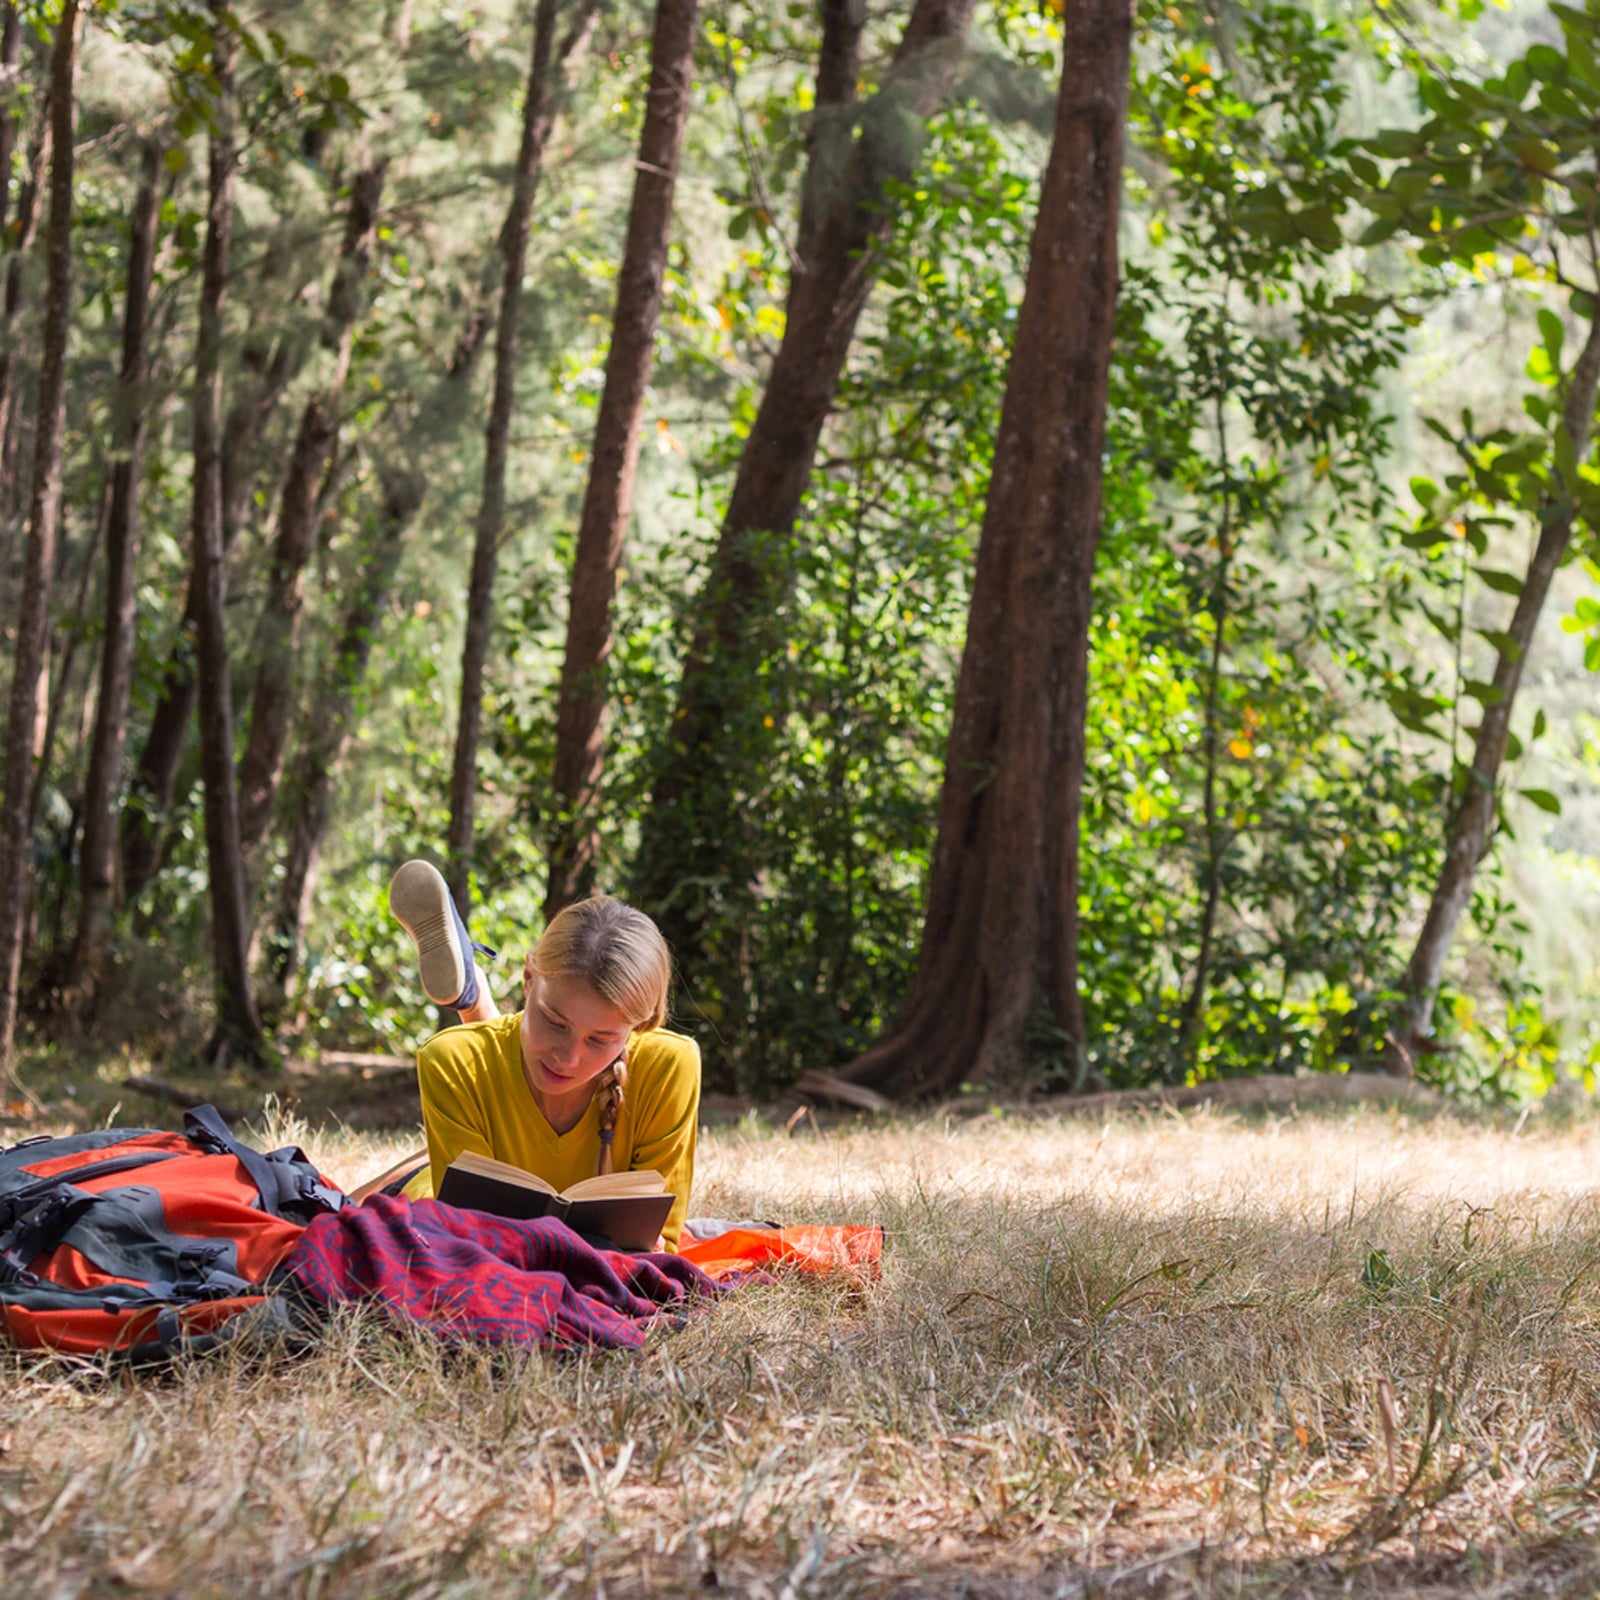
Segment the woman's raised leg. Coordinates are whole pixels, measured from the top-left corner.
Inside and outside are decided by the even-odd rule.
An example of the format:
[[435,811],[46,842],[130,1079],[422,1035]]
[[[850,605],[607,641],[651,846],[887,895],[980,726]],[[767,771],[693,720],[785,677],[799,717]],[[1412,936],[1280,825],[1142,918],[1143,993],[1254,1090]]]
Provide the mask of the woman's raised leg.
[[441,874],[429,862],[414,859],[403,864],[390,882],[389,907],[417,946],[420,976],[424,991],[435,1004],[456,1010],[462,1022],[480,1022],[501,1014],[486,978],[476,964],[474,946]]

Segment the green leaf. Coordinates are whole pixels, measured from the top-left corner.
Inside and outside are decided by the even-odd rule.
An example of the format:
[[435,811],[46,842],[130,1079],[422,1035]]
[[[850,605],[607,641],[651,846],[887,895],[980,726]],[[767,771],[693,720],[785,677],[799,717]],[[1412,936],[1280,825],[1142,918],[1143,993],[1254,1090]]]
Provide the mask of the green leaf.
[[1561,802],[1555,794],[1547,790],[1539,788],[1524,788],[1519,791],[1522,797],[1540,809],[1550,814],[1560,816],[1562,809]]
[[1565,79],[1568,70],[1565,56],[1559,51],[1548,45],[1536,44],[1528,50],[1524,58],[1528,68],[1535,79],[1545,83],[1557,83]]
[[1412,156],[1423,147],[1423,139],[1419,134],[1405,130],[1389,129],[1364,142],[1368,149],[1381,156],[1393,159],[1401,159]]
[[1367,1292],[1375,1297],[1383,1297],[1391,1292],[1397,1282],[1397,1275],[1386,1250],[1369,1247],[1366,1252],[1361,1277],[1362,1283]]
[[1538,325],[1552,364],[1559,369],[1560,357],[1565,334],[1564,324],[1556,313],[1548,308],[1540,308],[1537,314]]
[[1448,643],[1455,644],[1459,635],[1459,622],[1457,618],[1435,611],[1424,602],[1419,602],[1420,608],[1430,624],[1435,628]]
[[1501,703],[1505,698],[1505,692],[1490,682],[1470,679],[1463,682],[1462,687],[1464,693],[1487,707]]
[[1523,586],[1523,580],[1510,572],[1476,566],[1473,571],[1487,587],[1496,592],[1512,596],[1520,596]]
[[189,155],[187,149],[181,145],[175,145],[167,148],[163,156],[163,162],[167,172],[176,174],[183,171],[189,162]]
[[1541,708],[1536,712],[1531,731],[1530,738],[1533,742],[1540,739],[1546,731],[1548,724],[1545,710]]
[[1487,642],[1503,657],[1518,662],[1522,655],[1521,647],[1509,633],[1503,630],[1474,628],[1474,631]]
[[1555,462],[1563,484],[1569,495],[1577,489],[1579,483],[1578,464],[1573,440],[1564,423],[1557,425],[1554,437]]

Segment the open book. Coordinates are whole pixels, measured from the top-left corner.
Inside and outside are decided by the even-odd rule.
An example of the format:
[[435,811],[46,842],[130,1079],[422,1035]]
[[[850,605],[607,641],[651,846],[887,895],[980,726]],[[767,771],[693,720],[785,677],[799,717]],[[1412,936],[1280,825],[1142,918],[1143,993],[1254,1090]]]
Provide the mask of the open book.
[[665,1192],[665,1179],[656,1171],[626,1171],[585,1179],[559,1192],[544,1180],[517,1167],[465,1150],[447,1168],[436,1198],[448,1204],[524,1221],[553,1215],[581,1233],[601,1235],[623,1250],[653,1249],[677,1196]]

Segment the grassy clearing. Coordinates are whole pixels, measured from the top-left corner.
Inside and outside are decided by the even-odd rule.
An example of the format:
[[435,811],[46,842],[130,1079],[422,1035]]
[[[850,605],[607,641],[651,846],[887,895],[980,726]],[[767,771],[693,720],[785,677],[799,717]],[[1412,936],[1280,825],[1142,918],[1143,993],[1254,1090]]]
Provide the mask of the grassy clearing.
[[[1600,1585],[1600,1206],[1594,1194],[1600,1124],[1522,1130],[1368,1112],[1253,1122],[1208,1115],[1127,1118],[1102,1125],[919,1122],[790,1138],[751,1124],[706,1135],[696,1212],[884,1222],[891,1236],[882,1283],[863,1293],[801,1281],[748,1288],[637,1355],[509,1360],[443,1352],[349,1316],[311,1358],[227,1359],[162,1379],[90,1380],[11,1354],[0,1413],[0,1521],[7,1594],[523,1596],[725,1592],[790,1600],[806,1595],[1586,1594]],[[335,1176],[352,1183],[400,1153],[400,1142],[339,1133],[306,1140]]]

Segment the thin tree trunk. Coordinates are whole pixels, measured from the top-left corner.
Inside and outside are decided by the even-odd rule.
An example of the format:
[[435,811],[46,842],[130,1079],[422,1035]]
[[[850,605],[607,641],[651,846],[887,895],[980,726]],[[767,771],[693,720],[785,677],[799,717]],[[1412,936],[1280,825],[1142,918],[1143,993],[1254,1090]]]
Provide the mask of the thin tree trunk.
[[194,361],[192,559],[198,601],[196,636],[200,740],[217,1009],[216,1028],[206,1054],[217,1061],[237,1052],[254,1062],[261,1060],[263,1039],[248,976],[249,927],[235,781],[232,711],[225,609],[226,564],[223,546],[221,450],[222,431],[221,366],[224,309],[233,215],[233,186],[237,161],[233,77],[234,43],[219,7],[213,57],[218,93],[210,139],[207,229],[203,251],[199,330]]
[[800,265],[791,273],[784,334],[739,465],[706,584],[695,607],[698,621],[682,671],[672,722],[654,776],[633,873],[634,894],[660,921],[680,960],[691,967],[703,941],[703,897],[680,894],[683,882],[711,882],[727,874],[729,841],[740,836],[749,799],[747,774],[763,769],[767,705],[753,705],[750,690],[782,643],[778,621],[795,565],[786,548],[807,486],[822,429],[834,402],[858,320],[882,264],[882,247],[899,211],[894,188],[914,172],[924,121],[948,97],[976,0],[917,0],[884,86],[860,111],[852,111],[863,9],[857,0],[826,0],[815,119],[797,245]]
[[114,898],[116,857],[115,800],[121,786],[136,618],[135,579],[139,545],[138,491],[148,416],[150,301],[158,226],[162,159],[160,145],[152,139],[144,147],[140,185],[131,219],[122,360],[114,411],[110,466],[111,499],[106,538],[106,597],[99,698],[91,745],[85,793],[79,916],[65,985],[70,993],[81,991],[94,978]]
[[25,297],[28,265],[37,231],[46,169],[50,162],[54,121],[48,89],[41,98],[36,129],[28,151],[27,173],[20,190],[14,235],[7,261],[4,296],[0,306],[0,521],[9,519],[15,502],[16,445],[21,383],[18,323]]
[[[200,596],[191,571],[179,633],[162,678],[162,690],[130,783],[131,804],[124,809],[120,830],[123,896],[129,900],[137,897],[159,869],[171,810],[192,721],[197,691],[194,650]],[[244,341],[242,362],[246,376],[238,383],[223,428],[222,469],[224,559],[229,556],[241,531],[261,469],[262,440],[285,389],[299,369],[301,341],[287,336],[272,340],[253,328]],[[264,261],[258,282],[262,287],[282,269],[281,255],[272,250]]]
[[360,692],[406,534],[422,505],[426,482],[419,472],[401,469],[384,476],[384,492],[375,535],[364,552],[354,590],[341,621],[326,677],[302,728],[284,788],[290,805],[288,847],[273,923],[267,965],[269,991],[262,1003],[273,1011],[282,1003],[296,977],[320,852],[331,814],[333,791],[360,707]]
[[848,1076],[900,1093],[939,1092],[965,1080],[1013,1085],[1036,1076],[1042,1054],[1083,1071],[1085,1039],[1077,979],[1078,826],[1083,768],[1091,584],[1101,521],[1102,451],[1117,281],[1117,235],[1131,36],[1129,0],[1082,0],[1063,15],[1063,73],[1052,149],[1045,175],[989,486],[945,769],[918,970],[909,1002],[889,1034],[849,1070]]
[[[1432,1037],[1432,1014],[1453,936],[1470,900],[1476,870],[1492,842],[1500,770],[1504,760],[1515,701],[1527,656],[1551,584],[1571,542],[1576,522],[1571,508],[1579,486],[1563,484],[1562,499],[1541,509],[1540,532],[1492,678],[1495,693],[1481,714],[1465,791],[1448,825],[1444,863],[1423,925],[1402,980],[1404,1000],[1385,1059],[1386,1069],[1398,1076],[1410,1076]],[[1578,460],[1584,459],[1593,430],[1597,392],[1600,388],[1600,317],[1591,321],[1586,341],[1567,383],[1561,416]]]
[[[519,316],[533,206],[555,110],[559,65],[586,34],[597,8],[586,5],[557,55],[555,0],[539,0],[524,100],[521,139],[508,214],[500,236],[503,270],[496,336],[494,390],[486,433],[484,476],[469,583],[458,722],[451,783],[446,865],[451,891],[464,917],[467,913],[474,844],[478,743],[480,734],[484,671],[493,623],[493,589],[499,540],[503,531],[510,420],[515,401]],[[471,376],[482,329],[459,343],[451,365],[451,377],[465,380]],[[670,6],[681,6],[686,0],[669,0]]]
[[[0,10],[0,86],[0,174],[8,178],[11,171],[19,123],[17,115],[23,30],[19,6],[7,3]],[[4,231],[8,218],[9,186],[8,182],[0,185],[0,232]]]
[[592,447],[590,471],[575,552],[564,660],[559,694],[554,770],[556,809],[550,836],[546,918],[592,889],[597,841],[593,811],[603,763],[602,729],[616,577],[631,512],[644,402],[651,368],[673,212],[673,195],[689,106],[697,28],[697,0],[658,0],[648,93],[602,395]]
[[[30,819],[38,816],[45,787],[55,763],[55,749],[62,717],[70,696],[74,670],[83,640],[82,629],[75,627],[65,630],[53,630],[46,646],[46,669],[43,675],[46,712],[43,735],[36,745],[36,762],[28,808]],[[109,520],[110,488],[109,475],[102,480],[100,499],[88,530],[79,567],[76,597],[69,614],[74,622],[88,615],[90,594]],[[58,520],[57,546],[60,557],[52,589],[63,582],[67,574],[67,519],[64,513]],[[53,658],[56,663],[53,681],[48,667]],[[64,642],[55,636],[65,631]]]
[[78,0],[63,0],[51,60],[51,113],[53,154],[49,177],[50,204],[46,246],[47,290],[40,359],[40,385],[21,608],[6,735],[3,807],[0,811],[0,1107],[5,1103],[13,1047],[24,927],[31,875],[29,862],[32,744],[39,713],[40,678],[48,625],[49,597],[60,508],[67,346],[71,307],[73,160],[77,49],[81,17]]
[[321,336],[323,345],[334,357],[327,384],[306,401],[282,492],[267,595],[257,626],[254,654],[256,666],[248,740],[239,770],[241,846],[248,854],[264,837],[272,817],[294,698],[294,682],[305,568],[314,547],[321,485],[337,440],[339,408],[352,353],[354,326],[364,300],[386,163],[382,160],[356,177],[338,264],[331,285]]
[[[1186,1055],[1193,1057],[1208,986],[1221,898],[1223,861],[1227,846],[1216,794],[1221,752],[1219,705],[1229,612],[1229,584],[1234,553],[1233,492],[1226,428],[1225,395],[1217,396],[1216,419],[1224,481],[1218,533],[1218,565],[1213,584],[1211,610],[1214,631],[1207,676],[1202,748],[1204,771],[1202,811],[1205,849],[1197,956],[1190,991],[1179,1013],[1179,1043]],[[1228,371],[1227,347],[1222,351],[1224,373]]]

